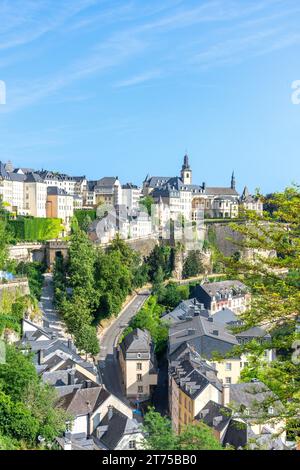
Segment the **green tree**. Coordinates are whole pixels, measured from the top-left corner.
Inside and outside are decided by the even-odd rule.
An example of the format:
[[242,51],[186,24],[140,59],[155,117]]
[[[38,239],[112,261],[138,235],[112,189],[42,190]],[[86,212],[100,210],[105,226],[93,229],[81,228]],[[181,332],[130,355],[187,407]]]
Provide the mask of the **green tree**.
[[7,218],[4,214],[2,203],[0,205],[0,260],[0,270],[1,270],[5,269],[8,258],[8,245],[11,237],[7,226]]
[[[284,192],[275,194],[267,201],[272,209],[261,216],[251,211],[245,211],[245,224],[232,224],[232,226],[243,238],[240,248],[243,253],[247,252],[248,256],[242,256],[238,259],[221,257],[229,277],[241,279],[249,288],[252,294],[251,308],[240,316],[244,323],[243,330],[257,326],[265,328],[271,335],[272,339],[268,342],[258,343],[247,343],[242,349],[244,353],[250,354],[249,366],[242,374],[242,379],[247,380],[251,377],[261,378],[278,397],[284,405],[281,417],[287,419],[287,428],[299,432],[300,400],[299,386],[300,382],[300,373],[298,354],[295,341],[300,339],[297,323],[300,313],[300,194],[299,187],[287,188]],[[260,360],[265,350],[270,348],[277,349],[277,358],[271,363]],[[296,416],[298,424],[294,425]]]
[[55,408],[55,404],[58,398],[54,389],[43,383],[37,373],[33,364],[31,355],[21,351],[10,345],[6,345],[6,363],[0,365],[0,435],[12,439],[16,439],[21,447],[23,441],[28,447],[37,447],[37,438],[40,434],[50,443],[56,436],[60,435],[65,428],[65,422],[67,417],[63,411]]
[[61,311],[68,328],[69,332],[76,337],[77,333],[86,325],[90,325],[92,321],[92,317],[88,302],[85,296],[84,289],[77,289],[70,299],[64,299],[61,305]]
[[82,230],[79,230],[72,234],[69,250],[69,262],[68,266],[69,284],[74,290],[78,288],[82,289],[86,298],[92,307],[95,305],[96,299],[96,293],[94,287],[94,267],[96,256],[95,250],[91,242]]
[[0,390],[11,397],[15,401],[21,401],[25,394],[25,392],[30,384],[38,381],[38,377],[34,366],[31,360],[31,356],[27,354],[23,354],[11,345],[6,345],[6,364],[0,364]]
[[134,329],[137,328],[144,329],[148,330],[154,342],[156,354],[160,355],[166,350],[168,338],[168,326],[166,322],[160,317],[164,311],[164,307],[158,304],[156,296],[151,296],[146,302],[139,312],[133,318],[130,322],[129,327],[125,330],[123,334],[122,339]]
[[162,267],[158,267],[158,268],[153,277],[152,290],[154,294],[158,295],[162,295],[162,294],[164,287],[164,283],[163,285],[164,279],[164,273]]
[[149,268],[149,272],[150,280],[153,280],[159,268],[161,268],[163,272],[164,278],[165,279],[169,278],[174,268],[174,251],[171,247],[167,246],[155,246],[151,253],[145,260]]
[[150,408],[145,416],[143,430],[145,435],[145,439],[143,443],[145,449],[150,450],[176,450],[176,438],[172,429],[171,421],[167,418],[160,415],[159,413],[155,412],[153,408]]
[[99,341],[97,337],[96,328],[93,326],[86,324],[82,326],[82,328],[77,332],[76,336],[76,340],[75,343],[78,349],[84,351],[88,354],[90,354],[94,356],[98,354],[100,349],[99,348]]
[[132,290],[133,286],[133,274],[131,270],[124,261],[122,253],[118,250],[110,250],[107,254],[98,249],[98,253],[95,266],[95,275],[96,289],[98,290],[100,298],[99,306],[99,310],[102,316],[108,316],[115,315],[119,312],[126,297]]
[[200,251],[196,250],[190,250],[185,260],[183,270],[183,278],[195,277],[201,273],[204,273],[204,270],[201,258],[201,254]]
[[145,440],[143,444],[145,449],[150,450],[222,450],[222,446],[214,435],[213,430],[202,422],[187,425],[180,435],[176,435],[173,430],[170,419],[162,416],[151,408],[149,409],[145,416],[144,425]]
[[33,381],[28,386],[24,395],[23,401],[30,413],[32,417],[36,419],[38,423],[38,428],[37,433],[41,436],[48,442],[52,442],[58,436],[62,434],[65,429],[66,419],[71,420],[71,417],[66,415],[66,414],[61,408],[57,408],[56,404],[58,397],[56,390],[51,386],[44,384],[40,381]]
[[13,401],[11,397],[0,391],[0,434],[7,435],[11,438],[27,441],[31,445],[35,442],[38,434],[38,421],[33,417],[28,409],[22,402],[16,401],[18,402]]
[[182,298],[182,290],[180,290],[178,286],[174,282],[170,282],[168,285],[160,289],[158,293],[158,302],[163,305],[167,307],[169,309],[174,309],[181,302]]
[[151,216],[151,211],[153,203],[154,205],[154,200],[152,196],[149,195],[144,197],[140,200],[140,205],[145,208],[149,216]]
[[185,427],[183,431],[177,438],[176,449],[181,450],[222,450],[222,446],[218,440],[215,436],[212,429],[208,426],[202,422],[194,424],[190,424]]

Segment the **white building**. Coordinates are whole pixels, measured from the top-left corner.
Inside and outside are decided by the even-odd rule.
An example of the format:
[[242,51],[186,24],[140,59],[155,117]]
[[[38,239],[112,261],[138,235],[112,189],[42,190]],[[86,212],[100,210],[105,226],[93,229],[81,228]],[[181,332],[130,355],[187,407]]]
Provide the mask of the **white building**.
[[131,183],[127,183],[126,185],[122,185],[122,204],[126,206],[126,207],[129,211],[136,210],[139,208],[139,204],[142,194],[140,188],[139,188]]
[[39,175],[34,173],[27,174],[24,182],[25,194],[24,198],[25,202],[25,209],[28,214],[37,217],[46,217],[46,209],[47,191],[47,187]]

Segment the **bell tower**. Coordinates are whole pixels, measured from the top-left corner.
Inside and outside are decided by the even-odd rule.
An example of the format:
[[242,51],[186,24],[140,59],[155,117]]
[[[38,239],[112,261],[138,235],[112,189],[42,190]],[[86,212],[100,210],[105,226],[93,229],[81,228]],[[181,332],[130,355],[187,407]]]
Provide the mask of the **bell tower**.
[[181,171],[181,177],[183,184],[192,184],[192,171],[189,164],[189,158],[187,154],[184,156],[184,160]]

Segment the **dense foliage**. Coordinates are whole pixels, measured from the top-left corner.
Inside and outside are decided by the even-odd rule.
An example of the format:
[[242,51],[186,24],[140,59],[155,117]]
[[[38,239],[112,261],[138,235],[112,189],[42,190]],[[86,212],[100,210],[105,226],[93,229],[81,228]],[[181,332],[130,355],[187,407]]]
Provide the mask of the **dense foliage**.
[[171,275],[174,268],[175,249],[168,246],[155,246],[153,250],[150,254],[145,260],[148,267],[150,280],[153,282],[158,275],[161,275],[163,279],[168,279]]
[[27,275],[31,295],[38,300],[40,300],[43,284],[44,280],[43,275],[47,267],[43,263],[37,262],[20,262],[15,269],[15,273],[18,275]]
[[176,435],[172,429],[171,421],[167,417],[163,417],[152,409],[151,408],[145,416],[144,427],[145,438],[144,443],[145,449],[150,450],[204,450],[222,450],[222,446],[214,435],[213,430],[202,422],[187,425],[180,435]]
[[201,254],[200,251],[196,250],[192,250],[190,251],[189,251],[184,263],[183,270],[183,278],[187,278],[194,277],[205,272],[202,262],[201,258]]
[[77,228],[71,236],[70,240],[69,259],[67,263],[58,257],[55,264],[54,275],[55,301],[57,307],[63,315],[70,333],[74,336],[75,343],[78,348],[88,353],[95,355],[99,350],[98,342],[96,336],[96,325],[101,319],[113,316],[118,314],[127,296],[136,288],[145,284],[148,278],[147,270],[139,255],[129,247],[124,241],[117,237],[106,251],[93,246],[85,232]]
[[[268,205],[274,209],[260,216],[252,211],[245,212],[245,224],[232,224],[233,228],[244,236],[240,247],[252,256],[237,258],[233,257],[221,259],[230,278],[239,278],[251,289],[252,295],[251,309],[242,315],[244,325],[243,329],[256,326],[260,326],[267,329],[272,337],[271,341],[260,344],[249,343],[243,346],[243,351],[249,354],[249,367],[242,372],[242,379],[259,378],[279,397],[284,406],[281,418],[285,418],[287,423],[287,429],[291,432],[299,433],[300,425],[300,379],[299,356],[300,333],[297,326],[300,314],[300,192],[298,187],[287,188],[283,193],[275,193],[272,198],[268,198]],[[264,355],[264,350],[274,348],[277,352],[277,358],[269,364],[258,359]]]
[[121,339],[122,339],[126,336],[132,331],[136,328],[144,329],[148,330],[154,342],[156,354],[160,354],[164,352],[166,348],[168,339],[168,325],[161,317],[161,316],[165,310],[162,305],[158,304],[156,296],[151,296],[133,319],[131,320],[129,325],[124,332]]
[[89,210],[83,209],[76,209],[74,212],[74,216],[76,219],[78,223],[78,227],[82,230],[86,232],[87,232],[88,229],[90,225],[96,218],[96,209],[87,209]]
[[51,443],[55,437],[61,434],[64,430],[67,417],[62,410],[55,408],[55,403],[57,399],[55,390],[51,387],[43,383],[37,374],[30,355],[22,353],[12,346],[6,345],[6,364],[0,364],[0,449],[31,448],[36,448],[40,446],[38,437],[41,436],[45,443]]

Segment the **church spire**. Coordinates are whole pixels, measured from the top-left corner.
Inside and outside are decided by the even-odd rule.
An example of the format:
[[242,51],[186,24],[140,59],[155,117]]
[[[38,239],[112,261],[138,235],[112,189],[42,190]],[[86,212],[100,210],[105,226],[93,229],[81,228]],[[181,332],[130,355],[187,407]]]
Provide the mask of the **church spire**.
[[235,191],[236,187],[236,180],[234,171],[232,172],[231,183],[231,189],[234,189]]
[[184,170],[190,169],[189,162],[189,158],[187,154],[187,152],[184,157],[184,160],[182,168]]

